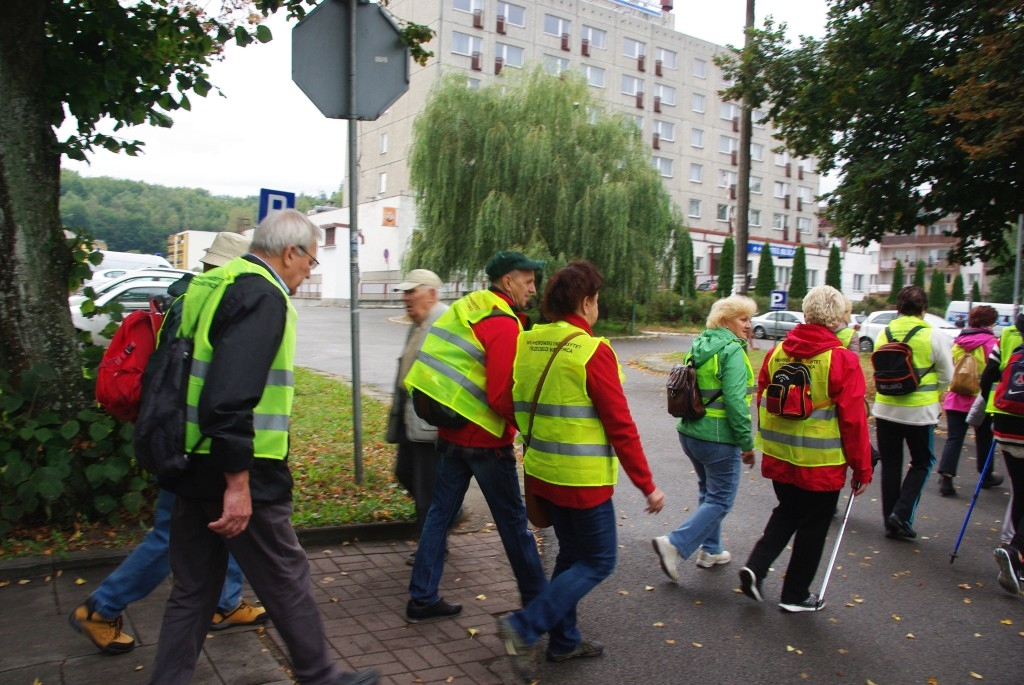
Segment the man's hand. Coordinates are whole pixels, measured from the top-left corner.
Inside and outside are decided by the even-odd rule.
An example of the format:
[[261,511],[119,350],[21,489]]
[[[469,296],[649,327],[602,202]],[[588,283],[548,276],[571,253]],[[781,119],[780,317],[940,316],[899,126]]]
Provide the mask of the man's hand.
[[236,473],[225,473],[227,486],[224,492],[222,514],[219,520],[209,523],[208,527],[213,531],[227,538],[232,538],[244,531],[252,514],[252,507],[249,486],[249,474],[247,470]]
[[647,506],[645,510],[648,513],[659,513],[662,509],[664,505],[664,494],[657,486],[647,497]]

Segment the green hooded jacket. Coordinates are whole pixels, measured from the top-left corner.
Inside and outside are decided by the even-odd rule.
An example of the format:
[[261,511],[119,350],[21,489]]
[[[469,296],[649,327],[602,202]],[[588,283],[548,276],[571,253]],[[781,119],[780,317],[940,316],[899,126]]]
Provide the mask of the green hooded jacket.
[[725,406],[725,419],[708,415],[696,421],[678,421],[677,431],[691,437],[706,441],[737,445],[741,451],[753,450],[752,422],[750,404],[755,389],[755,379],[746,354],[747,343],[727,328],[707,329],[694,339],[690,352],[696,366],[715,362],[711,359],[718,355],[718,372],[716,376],[721,382],[722,396]]

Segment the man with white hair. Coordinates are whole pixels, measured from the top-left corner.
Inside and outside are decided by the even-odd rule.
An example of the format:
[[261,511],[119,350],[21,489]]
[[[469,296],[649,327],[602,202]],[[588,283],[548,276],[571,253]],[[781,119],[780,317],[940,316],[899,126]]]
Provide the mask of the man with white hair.
[[249,253],[208,274],[195,276],[183,298],[181,332],[192,335],[194,346],[187,401],[186,444],[190,450],[190,470],[169,485],[178,495],[172,514],[170,556],[174,583],[164,614],[151,685],[185,685],[193,675],[224,575],[229,551],[235,557],[272,618],[290,653],[295,680],[310,685],[371,685],[378,680],[376,672],[341,673],[327,649],[322,621],[312,590],[309,563],[292,526],[292,478],[287,464],[289,420],[294,392],[293,374],[297,312],[289,299],[315,266],[320,230],[301,212],[286,210],[271,213],[255,230]]

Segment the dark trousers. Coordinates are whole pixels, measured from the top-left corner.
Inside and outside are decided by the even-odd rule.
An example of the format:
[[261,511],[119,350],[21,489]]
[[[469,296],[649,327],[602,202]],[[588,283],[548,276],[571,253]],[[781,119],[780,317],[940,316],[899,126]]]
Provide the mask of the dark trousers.
[[[893,513],[908,523],[913,522],[918,503],[935,461],[933,449],[934,425],[909,425],[878,418],[876,427],[879,451],[881,456],[881,487],[883,520],[887,520],[889,515]],[[903,472],[903,445],[905,441],[910,455],[910,465],[904,477]]]
[[1003,450],[1003,456],[1007,471],[1012,487],[1012,502],[1010,519],[1015,527],[1015,534],[1010,543],[1018,550],[1024,550],[1024,458],[1014,457]]
[[186,685],[191,679],[210,624],[225,575],[228,551],[235,557],[287,646],[293,665],[293,673],[298,683],[320,685],[335,684],[342,676],[328,651],[322,622],[312,588],[308,560],[296,537],[290,521],[292,506],[290,502],[267,504],[255,503],[246,531],[233,538],[226,539],[210,530],[207,524],[218,519],[222,509],[221,503],[186,499],[179,496],[175,503],[171,522],[170,559],[173,576],[173,587],[165,609],[150,685]]
[[423,524],[433,499],[434,487],[440,455],[434,443],[414,442],[403,439],[398,444],[395,469],[396,480],[410,493],[415,502],[418,530],[422,530]]
[[[968,429],[966,412],[946,410],[947,430],[947,439],[939,463],[938,474],[955,477],[962,448]],[[982,425],[975,428],[977,473],[981,474],[985,464],[993,439],[991,415],[986,415],[986,419]],[[994,466],[994,460],[987,471],[991,473]]]
[[781,598],[782,603],[798,603],[808,599],[810,588],[822,555],[826,538],[839,498],[840,491],[822,492],[805,490],[794,485],[772,481],[779,504],[773,510],[762,536],[755,544],[746,564],[760,580],[765,578],[772,564],[793,537],[793,549],[783,583]]

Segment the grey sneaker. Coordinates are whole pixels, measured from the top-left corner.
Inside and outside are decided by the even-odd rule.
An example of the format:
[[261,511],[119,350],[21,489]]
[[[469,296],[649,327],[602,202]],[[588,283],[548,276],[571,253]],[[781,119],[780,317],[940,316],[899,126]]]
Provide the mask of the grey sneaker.
[[547,661],[557,663],[564,662],[576,658],[591,658],[601,656],[604,651],[604,645],[596,640],[583,639],[577,647],[569,652],[560,654],[548,651],[546,656]]
[[652,539],[652,546],[658,557],[662,569],[667,576],[674,581],[679,581],[678,562],[680,556],[679,552],[669,540],[667,536],[659,536]]
[[741,589],[744,594],[758,602],[763,601],[763,592],[762,587],[763,579],[759,579],[753,571],[747,567],[743,567],[739,572],[739,576],[741,583]]
[[999,585],[1009,593],[1016,595],[1020,593],[1020,578],[1023,564],[1017,550],[1007,544],[996,548],[993,553],[1000,570],[998,578]]
[[723,565],[731,562],[731,555],[727,550],[723,550],[719,553],[715,554],[708,553],[701,549],[698,554],[696,561],[696,566],[703,568],[711,568],[716,565]]
[[534,680],[534,675],[532,659],[532,648],[522,638],[511,624],[508,616],[502,616],[497,619],[499,637],[502,641],[514,672],[521,678],[523,682],[529,684]]
[[783,610],[790,613],[807,612],[817,612],[824,608],[825,603],[819,601],[818,596],[812,593],[806,599],[801,602],[794,603],[790,602],[780,602],[779,607]]

